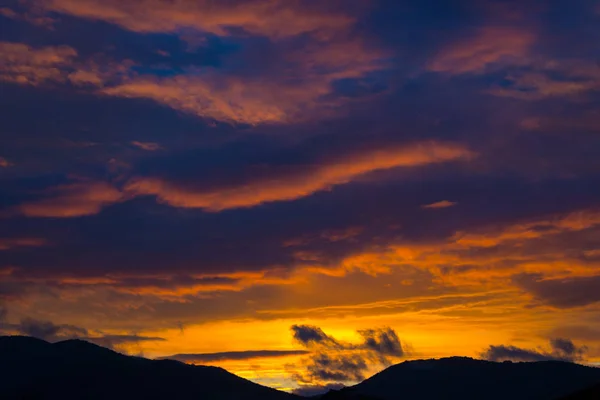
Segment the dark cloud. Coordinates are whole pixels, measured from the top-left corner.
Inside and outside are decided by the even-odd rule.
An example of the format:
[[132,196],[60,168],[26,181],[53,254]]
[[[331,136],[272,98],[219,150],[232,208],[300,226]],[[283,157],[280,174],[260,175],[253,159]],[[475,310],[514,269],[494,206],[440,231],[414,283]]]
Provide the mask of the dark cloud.
[[25,318],[20,322],[16,328],[19,333],[48,341],[53,341],[76,338],[82,338],[88,335],[87,329],[72,325],[66,324],[55,324],[50,321],[46,321],[29,318]]
[[291,329],[295,340],[314,352],[305,360],[305,371],[294,373],[295,379],[302,385],[310,386],[316,382],[357,382],[363,380],[370,368],[381,365],[386,366],[392,363],[390,358],[399,358],[405,355],[400,341],[395,331],[389,327],[357,331],[363,338],[364,342],[359,344],[341,342],[328,335],[320,327],[305,325],[293,325]]
[[82,339],[95,343],[101,346],[113,349],[118,348],[123,345],[130,344],[140,344],[144,342],[155,342],[166,341],[166,339],[159,337],[136,335],[102,335],[100,336],[93,336],[83,337]]
[[551,330],[550,335],[556,337],[568,337],[587,342],[596,342],[600,341],[600,330],[588,325],[567,325],[565,326],[561,326]]
[[[600,192],[586,180],[556,181],[538,185],[506,180],[465,179],[428,186],[415,182],[377,186],[366,192],[362,186],[348,187],[338,193],[327,193],[309,200],[256,209],[210,214],[189,210],[183,211],[171,210],[144,199],[114,206],[101,215],[89,217],[84,221],[69,220],[29,221],[25,225],[21,219],[4,220],[0,231],[23,237],[32,235],[52,237],[54,245],[20,251],[14,248],[4,252],[0,267],[19,265],[27,275],[46,273],[51,266],[53,272],[100,275],[112,272],[138,272],[136,265],[144,265],[144,272],[187,273],[223,273],[244,270],[260,270],[277,266],[290,267],[304,263],[294,255],[299,251],[319,254],[323,266],[333,265],[346,256],[397,242],[400,234],[404,243],[433,242],[451,237],[455,232],[473,229],[489,224],[506,223],[525,217],[543,216],[588,205],[600,198]],[[449,192],[464,206],[446,209],[452,213],[441,219],[429,210],[417,210],[426,198],[437,197],[438,193]],[[334,242],[319,238],[324,231],[349,229],[358,226],[364,229],[352,239]],[[85,270],[78,269],[70,260],[74,251],[87,266]],[[283,246],[287,242],[302,237],[316,238],[296,246]],[[581,192],[583,197],[574,200],[568,193]],[[410,192],[414,195],[407,199],[404,192]],[[320,218],[305,218],[310,214]],[[517,205],[514,209],[506,204]]]
[[541,353],[535,350],[531,350],[520,348],[515,346],[497,345],[491,345],[482,355],[483,358],[492,361],[503,361],[507,360],[516,361],[544,361],[552,358],[549,355]]
[[352,381],[357,382],[364,379],[364,375],[369,366],[366,359],[359,354],[338,354],[318,353],[311,356],[311,361],[306,368],[306,372],[309,377],[317,381],[322,381],[345,382]]
[[582,359],[587,350],[586,346],[580,347],[576,346],[570,339],[558,338],[554,338],[550,340],[550,345],[552,349],[552,353],[559,359],[570,361],[577,361]]
[[482,358],[492,361],[519,361],[530,362],[551,360],[566,361],[573,362],[582,360],[587,350],[586,346],[580,347],[575,345],[570,339],[556,338],[549,340],[550,350],[538,349],[527,349],[514,346],[498,345],[499,346],[492,345],[482,353]]
[[292,331],[294,339],[301,344],[308,347],[314,346],[337,347],[343,347],[334,338],[324,333],[322,329],[316,326],[304,325],[294,325],[290,328]]
[[270,358],[291,356],[298,355],[305,355],[310,352],[306,350],[248,350],[244,351],[232,351],[228,352],[206,353],[178,354],[162,357],[164,359],[172,359],[184,362],[205,363],[209,362],[233,360],[245,360],[259,358]]
[[544,279],[542,275],[528,274],[524,274],[513,277],[513,281],[520,287],[533,295],[537,299],[545,303],[558,308],[570,308],[584,306],[595,303],[600,302],[600,292],[597,287],[600,287],[600,276],[574,277],[559,279]]
[[364,347],[382,356],[382,357],[389,356],[400,357],[404,356],[404,351],[401,343],[395,331],[389,327],[387,328],[362,330],[357,332],[364,338]]
[[158,341],[164,341],[165,339],[160,337],[144,336],[135,334],[129,335],[122,335],[100,334],[88,330],[82,327],[68,324],[56,324],[50,321],[39,320],[32,318],[24,318],[17,324],[10,326],[11,330],[15,333],[34,337],[51,342],[73,339],[80,339],[95,343],[101,346],[113,349],[117,349],[121,346],[129,344],[139,344],[143,342]]
[[0,299],[6,301],[13,301],[20,298],[25,295],[27,290],[28,284],[23,282],[23,283],[6,281],[7,282],[0,282]]

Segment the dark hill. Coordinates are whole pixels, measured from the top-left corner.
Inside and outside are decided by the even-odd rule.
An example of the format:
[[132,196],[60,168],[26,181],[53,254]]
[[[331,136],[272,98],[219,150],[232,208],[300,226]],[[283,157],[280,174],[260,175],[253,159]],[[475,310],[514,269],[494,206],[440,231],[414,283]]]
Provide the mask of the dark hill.
[[577,392],[565,397],[563,397],[559,400],[600,400],[600,384],[594,386]]
[[314,398],[320,400],[382,400],[376,397],[360,394],[354,394],[347,391],[339,390],[331,390],[325,394]]
[[600,382],[600,369],[565,362],[551,361],[524,363],[514,363],[510,362],[498,363],[459,357],[443,358],[445,359],[409,361],[392,366],[357,385],[340,390],[332,399],[353,399],[360,395],[382,400],[441,400],[554,400]]
[[299,397],[256,384],[216,367],[193,366],[170,360],[154,360],[127,356],[82,340],[71,340],[52,344],[35,338],[14,336],[10,337],[0,337],[0,400],[23,400],[128,399],[179,399],[242,400],[293,400]]
[[[137,399],[173,399],[177,398],[219,400],[294,400],[300,397],[255,384],[216,367],[192,366],[171,360],[149,360],[144,358],[127,356],[82,340],[72,340],[51,344],[37,338],[17,337],[0,337],[0,399],[12,400]],[[499,363],[456,357],[443,359],[410,361],[392,366],[355,386],[327,393],[319,398],[323,400],[507,400],[600,400],[600,369],[570,363],[553,361],[529,363]]]

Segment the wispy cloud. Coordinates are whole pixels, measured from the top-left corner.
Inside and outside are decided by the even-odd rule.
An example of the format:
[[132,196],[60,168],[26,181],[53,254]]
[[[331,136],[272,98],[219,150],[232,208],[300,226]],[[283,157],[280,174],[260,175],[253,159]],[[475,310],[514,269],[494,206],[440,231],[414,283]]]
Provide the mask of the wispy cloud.
[[207,363],[232,360],[247,360],[261,358],[272,358],[292,356],[305,355],[310,352],[304,350],[247,350],[243,351],[235,351],[211,353],[198,353],[178,354],[162,357],[164,359],[172,359],[188,363]]
[[527,362],[538,361],[554,360],[574,362],[582,360],[587,350],[586,346],[582,347],[577,346],[569,339],[559,338],[549,339],[549,349],[527,349],[514,346],[498,345],[491,345],[486,351],[482,353],[482,358],[492,361],[506,361],[506,360]]
[[504,66],[512,64],[521,64],[528,55],[530,47],[535,43],[536,36],[531,32],[521,28],[497,26],[484,26],[466,38],[460,39],[444,48],[430,61],[427,67],[429,71],[454,74],[475,73],[481,74],[485,72],[487,68],[491,68],[495,66]]
[[[221,35],[231,34],[230,27],[240,27],[248,32],[277,38],[315,32],[324,34],[346,26],[352,22],[352,18],[344,14],[324,13],[317,7],[303,7],[303,3],[296,1],[268,1],[264,0],[238,1],[220,4],[205,0],[190,2],[165,3],[159,0],[141,0],[132,5],[113,0],[104,1],[100,0],[35,0],[38,10],[70,15],[93,20],[100,20],[118,25],[136,32],[178,32],[184,28]],[[275,13],[279,18],[271,18]]]
[[0,250],[7,250],[16,248],[21,247],[36,247],[48,245],[48,240],[41,238],[0,238]]
[[544,279],[542,275],[536,274],[525,274],[516,275],[513,280],[518,286],[530,293],[537,299],[543,302],[559,308],[571,308],[584,306],[595,303],[600,302],[600,294],[597,289],[600,284],[600,275],[588,276],[581,276],[550,279]]
[[339,159],[326,160],[322,163],[294,168],[281,169],[281,173],[275,176],[262,177],[258,175],[240,185],[220,188],[215,190],[181,186],[160,178],[142,177],[131,180],[126,187],[126,191],[139,195],[156,195],[160,201],[176,207],[193,208],[201,208],[211,211],[219,211],[232,208],[251,207],[264,203],[297,199],[350,182],[360,176],[371,172],[395,168],[413,168],[426,165],[468,159],[474,155],[471,151],[459,145],[431,142],[427,142],[387,149],[377,149],[349,155]]
[[359,330],[358,334],[363,338],[363,343],[346,343],[338,340],[327,334],[319,327],[308,325],[294,325],[290,328],[296,342],[309,349],[312,353],[305,361],[305,371],[297,371],[294,375],[295,379],[303,386],[312,386],[325,383],[356,382],[364,379],[365,373],[374,366],[381,365],[387,366],[391,363],[390,359],[399,358],[405,356],[405,350],[395,331],[388,327],[376,329]]
[[162,147],[160,144],[153,142],[131,141],[133,142],[130,143],[134,146],[147,151],[156,151],[162,149]]
[[68,73],[65,69],[72,64],[77,52],[72,48],[68,46],[53,46],[37,48],[33,48],[25,44],[8,42],[0,42],[0,80],[29,85],[38,85],[47,81],[64,82],[67,78]]
[[51,342],[73,339],[79,339],[88,341],[112,349],[122,349],[124,345],[139,344],[145,342],[156,342],[165,341],[163,337],[146,336],[135,334],[106,334],[89,330],[80,326],[69,324],[58,324],[51,321],[32,318],[27,317],[22,319],[19,323],[15,324],[4,323],[6,329],[11,333],[15,333],[34,337]]
[[14,164],[10,162],[10,161],[3,157],[0,157],[0,167],[2,168],[6,168],[14,165]]
[[428,209],[435,209],[446,208],[454,206],[458,203],[446,200],[443,200],[441,201],[436,202],[429,204],[428,204],[421,206],[421,208]]
[[[119,1],[84,0],[78,3],[68,0],[36,0],[35,7],[36,12],[65,14],[81,18],[105,21],[139,33],[172,33],[191,43],[211,34],[223,37],[240,36],[240,32],[251,35],[268,37],[273,48],[278,55],[267,64],[257,59],[245,59],[244,64],[256,65],[250,68],[264,73],[238,74],[232,69],[227,74],[217,69],[186,69],[174,77],[162,77],[148,73],[118,82],[100,91],[106,95],[130,98],[146,98],[175,109],[203,117],[231,123],[255,124],[270,123],[288,123],[327,115],[348,100],[336,94],[335,82],[344,79],[360,79],[375,71],[385,69],[388,56],[385,52],[369,44],[353,31],[356,19],[341,2],[331,4],[327,7],[295,1],[274,1],[258,0],[220,4],[207,1],[166,3],[155,0],[144,0],[125,6]],[[70,77],[75,84],[87,83],[101,86],[108,77],[102,77],[89,66],[73,73]],[[299,47],[290,38],[303,42],[305,46]]]
[[14,211],[29,217],[77,217],[96,214],[105,206],[121,201],[124,197],[122,193],[111,185],[104,182],[78,182],[64,185],[51,188],[44,194],[44,198],[19,205]]
[[574,97],[589,92],[600,90],[600,65],[594,61],[572,59],[570,60],[556,60],[534,61],[526,64],[524,69],[510,74],[506,77],[507,83],[491,89],[490,93],[497,96],[510,97],[525,100],[539,100],[556,97]]

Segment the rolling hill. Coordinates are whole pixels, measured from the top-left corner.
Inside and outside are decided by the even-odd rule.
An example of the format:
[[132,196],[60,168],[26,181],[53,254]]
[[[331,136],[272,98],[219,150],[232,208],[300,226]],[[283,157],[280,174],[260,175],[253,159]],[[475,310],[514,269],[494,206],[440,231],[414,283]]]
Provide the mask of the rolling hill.
[[[217,367],[188,365],[174,360],[152,360],[124,355],[82,340],[70,340],[52,343],[29,337],[0,337],[0,400],[23,400],[178,399],[237,400],[297,400],[301,397],[256,384]],[[320,400],[524,400],[600,400],[600,369],[566,362],[550,361],[523,363],[504,362],[500,363],[461,357],[409,361],[389,367],[359,384],[319,396]]]
[[562,397],[591,386],[600,383],[600,369],[566,362],[551,361],[520,363],[507,362],[499,363],[460,357],[451,357],[442,359],[409,361],[392,366],[357,385],[342,389],[336,393],[329,393],[321,399],[326,400],[348,400],[352,399],[379,400],[406,400],[410,399],[429,400],[509,400],[557,400]]
[[587,388],[562,398],[559,400],[596,400],[600,399],[600,384]]
[[41,340],[29,337],[14,336],[0,338],[0,400],[52,400],[109,399],[113,400],[128,399],[199,399],[222,400],[294,400],[300,397],[256,384],[216,367],[194,366],[171,360],[156,360],[127,356],[82,340],[69,340],[52,344]]

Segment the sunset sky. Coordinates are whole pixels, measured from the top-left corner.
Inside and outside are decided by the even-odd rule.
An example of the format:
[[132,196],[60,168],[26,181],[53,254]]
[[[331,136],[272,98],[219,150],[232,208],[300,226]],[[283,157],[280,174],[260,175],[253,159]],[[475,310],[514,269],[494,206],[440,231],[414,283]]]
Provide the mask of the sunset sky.
[[600,364],[600,0],[452,0],[0,0],[0,333],[33,335],[50,341],[79,337],[125,352],[152,358],[172,356],[185,362],[218,365],[261,384],[308,393],[315,387],[339,383],[350,384],[402,360],[460,355],[499,360],[563,359]]

